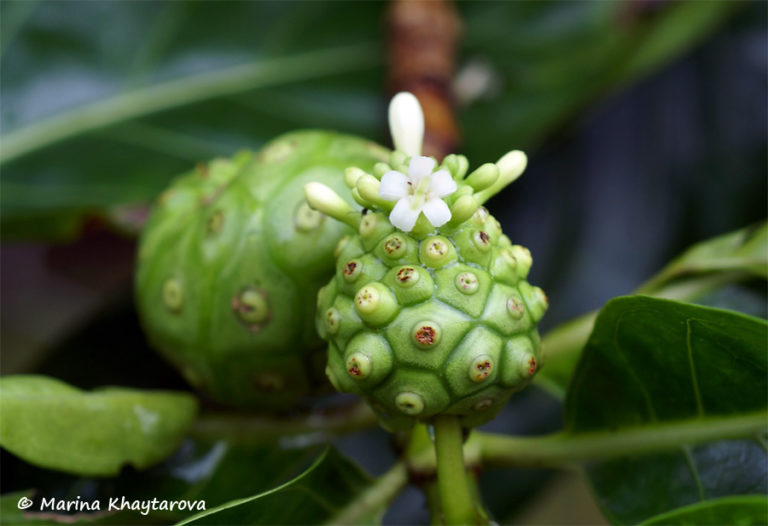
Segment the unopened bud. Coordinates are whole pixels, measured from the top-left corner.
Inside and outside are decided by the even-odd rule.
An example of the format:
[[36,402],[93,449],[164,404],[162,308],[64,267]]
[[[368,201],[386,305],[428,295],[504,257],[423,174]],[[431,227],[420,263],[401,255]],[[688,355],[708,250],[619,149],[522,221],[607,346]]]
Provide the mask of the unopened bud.
[[498,179],[500,175],[500,169],[495,163],[487,163],[482,165],[470,174],[466,179],[466,183],[470,185],[475,191],[481,191],[493,185]]
[[313,182],[306,184],[304,188],[307,200],[311,207],[356,229],[359,227],[360,215],[352,209],[352,207],[333,190],[329,187],[321,183]]
[[401,151],[410,156],[416,156],[421,154],[424,131],[424,116],[417,98],[409,92],[401,92],[393,97],[389,107],[389,124],[395,149]]

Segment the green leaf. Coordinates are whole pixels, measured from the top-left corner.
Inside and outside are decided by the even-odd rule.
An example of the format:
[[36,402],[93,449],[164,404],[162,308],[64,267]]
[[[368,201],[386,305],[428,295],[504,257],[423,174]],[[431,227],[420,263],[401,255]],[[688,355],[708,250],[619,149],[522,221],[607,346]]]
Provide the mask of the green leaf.
[[735,414],[761,410],[766,407],[768,362],[765,347],[768,337],[768,325],[766,321],[729,311],[642,296],[628,296],[611,300],[601,311],[570,386],[565,406],[566,427],[572,431],[584,431],[612,426],[627,426],[687,418]]
[[178,524],[227,524],[231,525],[276,524],[319,524],[332,521],[335,516],[343,511],[348,503],[363,492],[372,480],[354,464],[330,446],[308,470],[289,482],[279,487],[252,497],[235,500],[193,516]]
[[638,293],[647,294],[658,293],[675,280],[686,276],[716,272],[741,272],[768,280],[768,221],[763,223],[742,229],[699,243],[691,247],[671,262],[647,283],[638,289]]
[[196,400],[190,395],[176,392],[142,391],[118,388],[104,388],[88,393],[52,378],[20,375],[0,378],[0,446],[29,462],[39,466],[73,473],[91,475],[115,475],[126,463],[142,469],[158,462],[175,451],[196,415]]
[[651,518],[643,522],[641,526],[717,526],[728,524],[742,526],[755,526],[768,524],[768,502],[765,495],[748,495],[750,496],[727,497],[714,499],[677,509]]
[[[565,402],[565,430],[574,436],[584,433],[648,430],[646,449],[657,438],[662,441],[670,425],[685,426],[701,422],[702,430],[717,434],[718,426],[725,430],[730,423],[759,413],[767,428],[768,357],[766,353],[768,322],[729,311],[640,296],[613,299],[602,310],[574,374]],[[754,436],[693,446],[686,445],[657,455],[631,455],[590,465],[587,471],[601,506],[612,521],[622,523],[635,522],[684,505],[725,495],[766,492],[768,476],[764,431]]]
[[[639,289],[639,293],[676,300],[695,301],[708,298],[723,287],[754,277],[768,277],[768,223],[764,222],[698,243],[685,251]],[[547,332],[542,338],[543,358],[544,366],[534,381],[556,397],[563,397],[598,313],[592,311]]]

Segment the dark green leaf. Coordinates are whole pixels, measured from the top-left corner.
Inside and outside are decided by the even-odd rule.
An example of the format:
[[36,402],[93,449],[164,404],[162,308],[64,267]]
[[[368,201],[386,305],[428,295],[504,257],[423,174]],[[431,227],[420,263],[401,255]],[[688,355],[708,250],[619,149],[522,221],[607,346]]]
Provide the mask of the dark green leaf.
[[191,424],[196,414],[195,398],[185,393],[157,391],[141,391],[118,388],[104,388],[88,393],[52,378],[20,375],[0,378],[0,445],[14,454],[35,465],[79,474],[96,475],[112,475],[118,473],[123,465],[129,464],[140,469],[155,464],[173,452]]
[[707,501],[677,509],[661,515],[653,517],[643,522],[641,526],[718,526],[727,524],[742,526],[755,526],[768,524],[768,500],[765,495],[751,495],[749,496],[727,497]]
[[[728,311],[641,296],[614,299],[602,310],[572,379],[565,402],[565,422],[567,431],[572,434],[657,428],[661,439],[661,430],[672,424],[705,422],[716,417],[725,428],[729,417],[735,420],[747,415],[761,415],[768,427],[765,394],[768,390],[768,324],[763,320]],[[609,518],[618,523],[637,522],[680,506],[726,495],[767,492],[768,470],[764,435],[684,447],[659,455],[637,455],[593,464],[587,470],[599,501]]]
[[344,457],[333,448],[329,447],[326,451],[308,470],[291,481],[273,490],[248,498],[235,500],[187,519],[179,524],[226,524],[230,525],[249,524],[319,524],[330,521],[370,484],[370,478],[355,465]]

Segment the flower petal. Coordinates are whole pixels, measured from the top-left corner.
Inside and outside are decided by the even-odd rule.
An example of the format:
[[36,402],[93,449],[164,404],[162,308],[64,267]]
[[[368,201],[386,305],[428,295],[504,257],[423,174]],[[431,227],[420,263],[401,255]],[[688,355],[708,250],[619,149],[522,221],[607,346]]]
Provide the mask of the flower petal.
[[405,232],[410,232],[415,224],[421,211],[420,209],[413,209],[411,205],[411,197],[405,197],[399,200],[391,212],[389,218],[392,224],[399,229]]
[[422,211],[433,226],[439,227],[448,222],[451,218],[451,213],[449,208],[443,200],[439,198],[433,198],[426,201],[423,206]]
[[409,194],[408,180],[407,176],[397,171],[392,170],[386,173],[382,176],[379,188],[379,196],[390,201],[395,201]]
[[414,183],[418,183],[422,178],[431,174],[436,163],[434,159],[423,156],[413,156],[409,164],[409,171],[408,176]]
[[446,170],[440,170],[432,174],[430,182],[430,190],[433,196],[444,197],[451,194],[456,191],[457,187],[456,183]]

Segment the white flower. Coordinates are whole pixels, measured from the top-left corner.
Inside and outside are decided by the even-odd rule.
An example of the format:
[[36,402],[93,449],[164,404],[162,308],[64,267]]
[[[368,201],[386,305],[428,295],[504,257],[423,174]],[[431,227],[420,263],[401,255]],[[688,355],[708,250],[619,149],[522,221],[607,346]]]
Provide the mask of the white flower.
[[422,211],[433,226],[440,227],[451,219],[451,213],[449,208],[442,198],[456,191],[457,185],[446,170],[442,170],[432,173],[436,162],[430,158],[422,156],[413,156],[410,162],[407,175],[397,171],[389,171],[383,175],[379,189],[379,195],[384,199],[397,202],[389,217],[391,223],[396,227],[405,232],[411,231]]

